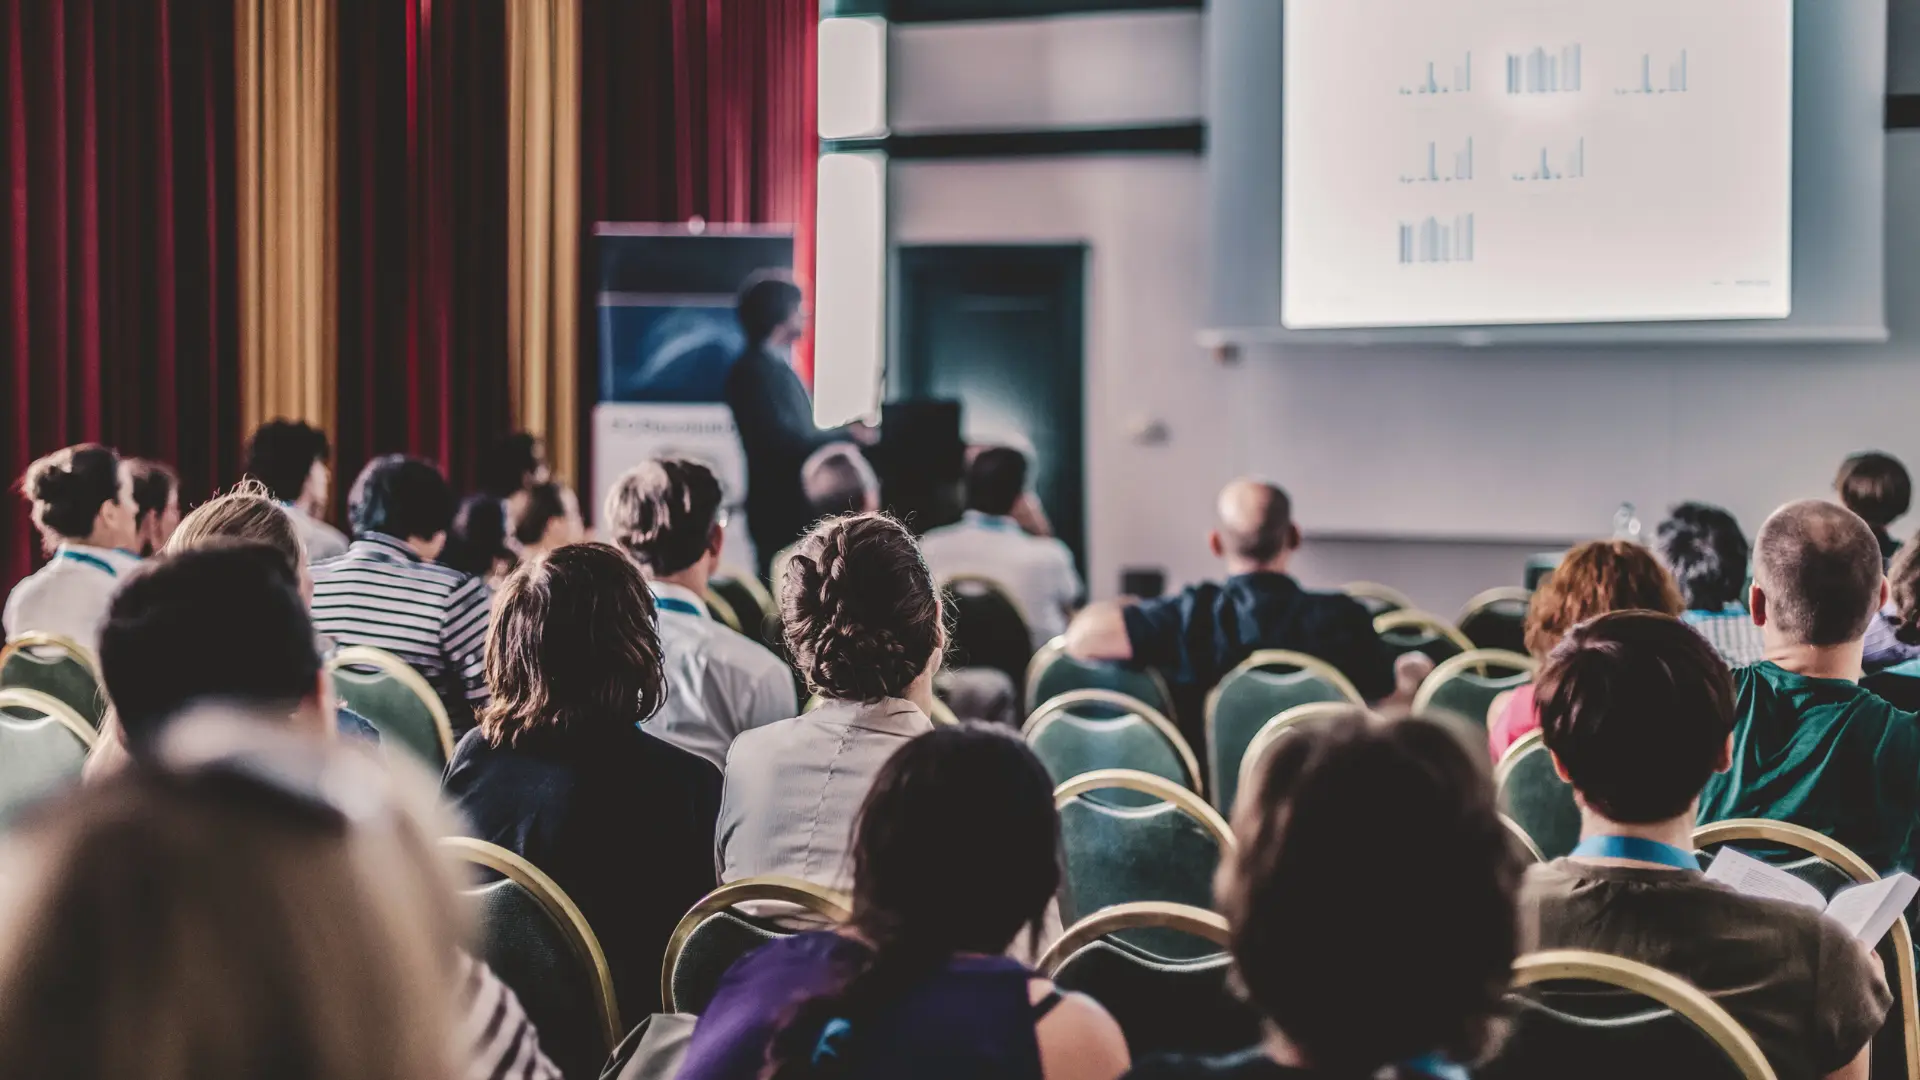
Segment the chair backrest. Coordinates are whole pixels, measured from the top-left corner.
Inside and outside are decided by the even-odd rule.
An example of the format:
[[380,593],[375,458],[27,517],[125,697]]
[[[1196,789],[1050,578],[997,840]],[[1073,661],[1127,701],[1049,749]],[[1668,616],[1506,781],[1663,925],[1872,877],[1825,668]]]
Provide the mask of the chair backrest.
[[709,580],[709,590],[726,602],[739,624],[738,631],[757,641],[761,641],[769,618],[775,613],[774,601],[762,583],[750,572],[724,571]]
[[1405,593],[1386,585],[1365,581],[1355,581],[1342,586],[1341,591],[1358,601],[1367,611],[1370,616],[1375,617],[1394,611],[1417,608],[1416,604]]
[[1364,708],[1365,702],[1349,680],[1333,665],[1304,653],[1282,650],[1258,650],[1226,674],[1207,695],[1205,707],[1206,748],[1214,805],[1229,810],[1237,790],[1240,763],[1252,739],[1269,720],[1298,705],[1317,702],[1344,701]]
[[1017,598],[1002,583],[980,575],[955,575],[942,581],[943,597],[952,630],[949,642],[949,660],[955,667],[986,667],[1005,672],[1018,690],[1034,653],[1028,618]]
[[1414,698],[1412,709],[1417,714],[1446,713],[1483,731],[1488,727],[1487,713],[1495,698],[1530,681],[1538,663],[1525,654],[1489,649],[1476,649],[1456,656],[1438,665],[1424,680]]
[[1517,822],[1501,813],[1498,818],[1512,841],[1512,848],[1517,859],[1525,866],[1546,861],[1542,853],[1529,834]]
[[[1270,719],[1255,733],[1242,756],[1232,798],[1236,798],[1240,792],[1251,790],[1260,765],[1265,756],[1284,734],[1298,725],[1351,711],[1354,707],[1349,701],[1313,702],[1293,707]],[[1231,813],[1233,806],[1229,804],[1220,807],[1223,813]]]
[[1198,792],[1201,784],[1198,760],[1175,725],[1151,706],[1113,690],[1082,690],[1060,695],[1039,706],[1023,725],[1022,734],[1058,785],[1084,773],[1108,769],[1129,769],[1158,776]]
[[401,745],[436,771],[443,768],[454,752],[451,725],[443,703],[425,678],[394,654],[366,646],[341,648],[326,664],[337,697],[379,730],[383,745]]
[[826,922],[842,923],[850,916],[851,902],[846,896],[812,883],[790,877],[766,876],[741,879],[722,886],[702,899],[676,926],[664,955],[661,980],[661,999],[667,1012],[701,1013],[711,1000],[723,976],[735,962],[761,946],[796,932],[775,919],[742,910],[743,905],[773,903],[801,909]]
[[1559,777],[1540,731],[1527,734],[1510,747],[1497,765],[1494,776],[1501,812],[1521,827],[1547,860],[1567,856],[1579,842],[1581,818],[1571,785]]
[[702,598],[707,608],[709,618],[734,631],[744,633],[742,620],[727,596],[714,588],[711,581]]
[[98,731],[104,719],[108,705],[96,661],[86,648],[67,638],[46,632],[30,631],[10,638],[0,650],[0,688],[16,687],[40,691],[64,703]]
[[[1101,1003],[1119,1024],[1135,1059],[1158,1053],[1223,1054],[1241,1049],[1259,1040],[1260,1019],[1229,987],[1228,927],[1224,919],[1211,911],[1176,904],[1141,902],[1120,905],[1098,912],[1070,926],[1041,959],[1037,967],[1063,990],[1084,993]],[[1175,961],[1147,953],[1129,943],[1129,937],[1144,932],[1181,938],[1191,943],[1180,951],[1189,958]]]
[[1901,664],[1864,677],[1860,681],[1860,685],[1899,709],[1911,712],[1920,710],[1920,670],[1920,661],[1908,661]]
[[25,807],[69,785],[78,782],[87,757],[98,737],[93,727],[67,704],[39,691],[18,687],[0,689],[0,827]]
[[1396,656],[1410,652],[1421,652],[1437,664],[1473,648],[1474,644],[1457,629],[1439,617],[1427,612],[1409,609],[1386,612],[1374,619],[1374,630],[1382,641]]
[[1711,998],[1673,974],[1623,958],[1576,950],[1556,950],[1525,955],[1515,961],[1513,987],[1509,994],[1513,1024],[1496,1057],[1474,1072],[1477,1077],[1518,1080],[1550,1076],[1558,1080],[1612,1080],[1622,1076],[1678,1077],[1703,1080],[1775,1080],[1773,1071],[1750,1034]]
[[1085,689],[1104,689],[1122,693],[1146,703],[1168,717],[1177,719],[1171,691],[1161,674],[1154,669],[1078,659],[1066,654],[1064,638],[1055,638],[1035,653],[1026,670],[1024,681],[1024,707],[1030,713],[1045,701],[1071,691]]
[[[1162,901],[1206,909],[1213,903],[1213,878],[1222,857],[1233,850],[1234,840],[1226,821],[1195,793],[1162,778],[1129,770],[1105,770],[1078,776],[1055,789],[1067,878],[1061,893],[1061,917],[1069,923],[1114,905],[1139,901]],[[1191,942],[1177,935],[1160,934],[1150,930],[1128,931],[1129,944],[1162,959],[1190,959]],[[1121,805],[1113,789],[1146,794],[1153,799],[1145,805]]]
[[[1846,885],[1878,880],[1879,874],[1855,852],[1824,834],[1787,822],[1762,819],[1731,819],[1700,826],[1694,833],[1694,847],[1703,853],[1720,845],[1739,843],[1743,851],[1788,871],[1829,896]],[[1871,1071],[1875,1077],[1920,1077],[1920,990],[1916,978],[1913,936],[1906,917],[1898,919],[1875,948],[1886,968],[1894,1000],[1885,1024],[1872,1040]]]
[[514,852],[480,840],[451,836],[440,843],[457,859],[481,869],[490,880],[466,892],[478,909],[480,955],[518,998],[540,1036],[542,1048],[567,1076],[597,1076],[604,1060],[620,1039],[620,1021],[610,970],[597,939],[576,905],[552,879]]
[[1532,594],[1528,589],[1513,587],[1499,587],[1484,591],[1471,598],[1463,608],[1456,622],[1461,633],[1473,643],[1473,647],[1525,653],[1524,623]]

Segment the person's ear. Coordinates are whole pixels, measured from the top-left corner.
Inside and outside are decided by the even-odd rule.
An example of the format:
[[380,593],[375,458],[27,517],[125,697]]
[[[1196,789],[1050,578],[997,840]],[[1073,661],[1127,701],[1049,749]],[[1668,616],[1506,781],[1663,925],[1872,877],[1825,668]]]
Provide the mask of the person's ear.
[[1211,530],[1208,535],[1209,548],[1213,556],[1218,559],[1224,559],[1226,554],[1224,542],[1218,530]]
[[1572,781],[1569,773],[1557,754],[1550,750],[1548,751],[1556,773],[1561,780],[1571,785]]
[[1303,540],[1302,534],[1297,524],[1290,522],[1288,528],[1285,543],[1285,549],[1289,551],[1295,550],[1302,546]]
[[725,525],[716,522],[710,530],[707,548],[707,554],[711,555],[717,565],[724,547],[725,539]]
[[1721,748],[1714,770],[1715,774],[1725,773],[1730,770],[1732,762],[1734,739],[1734,734],[1730,731]]
[[1876,612],[1885,609],[1889,603],[1891,598],[1890,581],[1883,575],[1881,580]]
[[1749,598],[1749,611],[1751,620],[1755,625],[1765,627],[1767,619],[1766,595],[1760,585],[1756,583],[1750,587]]
[[331,740],[338,733],[337,706],[333,692],[330,674],[323,666],[317,675],[315,684],[311,692],[301,700],[292,717],[295,726],[305,734]]

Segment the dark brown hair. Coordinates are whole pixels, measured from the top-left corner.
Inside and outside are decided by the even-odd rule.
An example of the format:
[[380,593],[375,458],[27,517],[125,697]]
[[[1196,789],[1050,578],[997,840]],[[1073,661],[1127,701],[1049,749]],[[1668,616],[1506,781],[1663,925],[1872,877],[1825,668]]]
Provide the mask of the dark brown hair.
[[82,444],[58,450],[31,463],[20,481],[20,489],[31,503],[31,517],[50,549],[62,538],[83,539],[91,534],[102,505],[119,499],[121,458],[113,449],[97,444]]
[[1781,507],[1763,523],[1754,545],[1754,578],[1764,596],[1766,621],[1788,642],[1820,646],[1841,644],[1862,638],[1879,605],[1884,566],[1878,540],[1865,520],[1842,506],[1818,500],[1804,500]]
[[1911,482],[1908,472],[1898,460],[1882,452],[1864,452],[1848,456],[1841,465],[1834,481],[1834,489],[1845,506],[1875,528],[1884,529],[1892,521],[1908,513],[1911,500]]
[[[1252,1003],[1319,1072],[1364,1075],[1395,1062],[1437,1052],[1469,1064],[1487,1050],[1518,944],[1515,899],[1519,874],[1483,760],[1442,724],[1417,718],[1382,723],[1357,709],[1289,732],[1266,756],[1253,792],[1235,808],[1236,851],[1222,867],[1218,892],[1239,977]],[[1417,901],[1409,902],[1408,882],[1420,882]]]
[[1685,606],[1673,577],[1648,549],[1638,544],[1619,539],[1587,542],[1572,549],[1532,596],[1525,621],[1525,644],[1535,658],[1544,658],[1573,625],[1609,611],[1643,609],[1678,616]]
[[1536,696],[1544,740],[1570,775],[1572,784],[1595,811],[1613,821],[1637,825],[1665,821],[1687,811],[1718,766],[1734,721],[1734,688],[1728,666],[1702,635],[1675,618],[1650,612],[1614,612],[1576,626],[1557,645],[1536,678]]
[[617,480],[605,499],[602,516],[609,537],[651,573],[660,576],[676,574],[697,562],[707,551],[722,500],[722,486],[708,466],[688,459],[658,458],[637,465]]
[[478,723],[492,745],[519,745],[579,727],[630,725],[657,712],[666,695],[654,604],[646,583],[633,563],[612,546],[594,543],[569,545],[521,565],[501,588],[486,644],[486,676],[492,697]]
[[1909,644],[1920,644],[1920,534],[1915,535],[1895,555],[1887,572],[1891,590],[1891,603],[1896,623],[1895,636],[1899,641]]
[[512,519],[513,538],[522,545],[536,545],[544,538],[550,522],[566,518],[568,493],[560,484],[550,481],[529,486],[518,497]]
[[785,639],[796,666],[815,690],[833,699],[868,702],[901,695],[926,667],[943,640],[939,600],[930,573],[916,542],[900,523],[887,515],[873,513],[826,519],[800,542],[781,584],[780,606]]
[[163,513],[172,497],[178,492],[180,480],[177,472],[165,463],[148,459],[129,459],[127,463],[132,480],[133,495],[139,517]]

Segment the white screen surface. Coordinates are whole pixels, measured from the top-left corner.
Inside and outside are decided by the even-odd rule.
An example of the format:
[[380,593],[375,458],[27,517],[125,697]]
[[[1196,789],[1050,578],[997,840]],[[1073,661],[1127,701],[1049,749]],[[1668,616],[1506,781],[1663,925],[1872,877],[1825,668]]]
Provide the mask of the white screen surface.
[[1289,0],[1284,31],[1281,320],[1288,329],[1786,318],[1791,312],[1793,9],[1787,0]]

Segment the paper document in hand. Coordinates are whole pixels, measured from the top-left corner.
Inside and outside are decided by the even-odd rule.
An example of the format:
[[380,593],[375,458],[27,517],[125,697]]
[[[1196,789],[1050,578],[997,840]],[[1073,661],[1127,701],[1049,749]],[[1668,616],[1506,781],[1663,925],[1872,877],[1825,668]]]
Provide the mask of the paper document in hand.
[[1828,901],[1817,888],[1791,874],[1728,846],[1717,853],[1704,876],[1745,895],[1778,899],[1821,910],[1860,940],[1871,944],[1882,938],[1920,890],[1920,879],[1898,872],[1876,881],[1852,885],[1839,891]]

